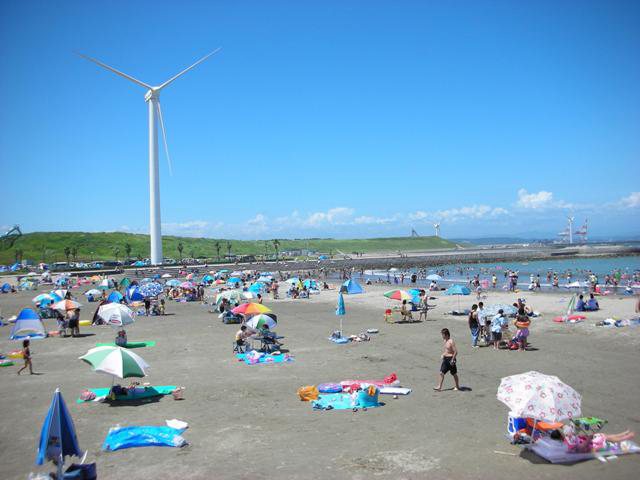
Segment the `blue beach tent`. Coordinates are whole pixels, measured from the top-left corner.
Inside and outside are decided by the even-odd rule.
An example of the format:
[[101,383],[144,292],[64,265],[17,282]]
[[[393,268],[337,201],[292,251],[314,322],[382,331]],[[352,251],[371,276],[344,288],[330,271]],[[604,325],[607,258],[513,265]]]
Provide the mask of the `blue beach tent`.
[[360,284],[355,280],[351,279],[350,279],[346,281],[342,284],[341,292],[342,291],[350,295],[353,294],[359,294],[364,292],[364,290]]

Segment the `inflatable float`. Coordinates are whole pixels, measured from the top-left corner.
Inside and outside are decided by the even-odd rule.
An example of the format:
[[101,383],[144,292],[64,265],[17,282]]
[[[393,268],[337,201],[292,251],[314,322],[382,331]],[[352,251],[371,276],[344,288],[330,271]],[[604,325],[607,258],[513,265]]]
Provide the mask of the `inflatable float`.
[[553,321],[557,323],[575,323],[579,322],[584,321],[587,317],[583,315],[571,315],[567,316],[558,316],[554,317]]

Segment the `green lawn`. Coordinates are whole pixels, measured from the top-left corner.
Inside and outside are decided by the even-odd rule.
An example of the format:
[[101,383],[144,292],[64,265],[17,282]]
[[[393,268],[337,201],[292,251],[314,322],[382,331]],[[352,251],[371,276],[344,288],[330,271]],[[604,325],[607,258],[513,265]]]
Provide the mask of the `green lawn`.
[[[27,233],[19,238],[12,247],[0,250],[0,264],[13,263],[17,256],[37,263],[43,261],[47,263],[66,261],[65,248],[69,249],[72,262],[75,250],[77,260],[89,261],[96,260],[115,260],[116,254],[120,261],[127,256],[127,245],[130,245],[130,258],[145,258],[149,256],[149,235],[122,233],[43,232]],[[279,252],[304,249],[308,249],[326,254],[365,252],[412,251],[455,247],[454,243],[438,237],[399,237],[395,238],[351,239],[279,239]],[[231,254],[242,255],[274,255],[274,240],[245,241],[163,236],[163,256],[179,259],[178,244],[183,246],[182,257],[217,258],[216,243],[223,258],[228,252],[229,243]]]

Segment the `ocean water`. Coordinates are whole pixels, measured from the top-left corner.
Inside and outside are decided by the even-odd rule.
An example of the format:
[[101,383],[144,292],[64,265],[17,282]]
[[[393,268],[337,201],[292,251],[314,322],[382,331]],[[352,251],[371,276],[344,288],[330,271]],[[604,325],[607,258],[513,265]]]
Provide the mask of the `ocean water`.
[[[618,273],[622,275],[621,287],[627,284],[629,279],[636,275],[640,274],[640,256],[624,256],[622,257],[559,259],[548,260],[463,264],[455,263],[432,267],[427,270],[428,274],[444,272],[444,280],[438,283],[467,282],[477,274],[482,279],[488,279],[495,273],[498,278],[498,285],[504,284],[504,273],[508,270],[517,271],[519,275],[519,285],[528,285],[530,275],[540,275],[542,286],[547,288],[551,286],[546,280],[547,272],[554,272],[558,274],[561,286],[569,282],[586,280],[589,272],[594,272],[602,283],[604,275]],[[390,272],[383,270],[365,270],[364,274],[354,271],[354,276],[364,281],[389,278],[394,283],[394,276],[399,277],[403,272],[399,270]],[[410,269],[405,272],[404,284],[408,286],[411,273],[415,273],[418,269]],[[418,285],[427,285],[428,281],[418,279]],[[571,273],[571,279],[567,280],[567,273]]]

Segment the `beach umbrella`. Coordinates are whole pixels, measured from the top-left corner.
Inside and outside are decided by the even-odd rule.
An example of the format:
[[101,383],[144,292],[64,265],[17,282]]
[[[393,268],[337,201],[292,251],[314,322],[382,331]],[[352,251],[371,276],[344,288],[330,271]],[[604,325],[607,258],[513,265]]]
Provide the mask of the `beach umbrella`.
[[68,410],[59,388],[57,388],[54,393],[50,406],[41,429],[41,431],[36,460],[36,465],[43,465],[45,461],[54,461],[57,465],[57,478],[62,479],[63,477],[64,458],[67,456],[74,456],[81,457],[85,454],[80,448],[72,418]]
[[65,286],[69,283],[69,279],[66,277],[62,276],[55,279],[54,282],[57,286]]
[[249,327],[257,330],[262,328],[265,325],[267,325],[269,329],[275,328],[278,322],[271,316],[264,314],[259,314],[252,317],[244,323]]
[[248,287],[248,291],[256,293],[261,293],[266,287],[265,283],[260,282],[256,282],[252,284],[252,285]]
[[249,291],[245,291],[241,292],[241,298],[245,300],[250,300],[258,298],[258,293],[248,290]]
[[147,297],[154,297],[162,293],[163,289],[162,285],[154,282],[149,283],[145,283],[139,287],[139,292],[142,296]]
[[384,293],[384,296],[393,300],[403,301],[404,300],[410,301],[413,297],[407,292],[403,290],[397,289],[393,290],[391,290]]
[[297,277],[292,277],[283,282],[292,285],[297,285],[301,283],[299,278]]
[[313,279],[307,279],[302,282],[303,286],[307,288],[308,289],[319,289],[319,285],[317,280]]
[[548,422],[560,422],[581,416],[581,396],[573,388],[561,381],[558,377],[543,374],[536,371],[530,371],[525,373],[502,378],[497,393],[497,398],[508,407],[515,416]]
[[340,317],[340,334],[342,337],[343,325],[343,318],[342,318],[346,313],[345,305],[344,300],[343,293],[339,291],[337,305],[335,314]]
[[258,277],[256,281],[259,282],[265,283],[269,283],[273,280],[273,276],[269,275],[262,275]]
[[162,275],[162,278],[170,278],[173,276],[169,273],[166,273]]
[[230,285],[234,285],[242,283],[242,279],[236,277],[232,277],[227,280],[227,284]]
[[55,296],[57,296],[58,299],[61,300],[65,298],[68,291],[69,290],[63,289],[55,289],[57,290],[52,290],[50,293]]
[[216,285],[220,285],[225,283],[224,280],[218,279],[216,280],[215,280],[214,284]]
[[150,367],[140,356],[125,348],[108,346],[91,348],[87,353],[79,358],[92,366],[94,371],[101,373],[105,373],[123,379],[125,378],[136,377],[140,378],[146,376],[146,369]]
[[226,298],[230,303],[236,303],[241,301],[241,293],[237,290],[228,290],[218,294],[216,297],[216,304],[219,304],[222,300]]
[[193,273],[189,273],[186,277],[185,276],[186,280],[192,280],[194,276],[194,274]]
[[444,293],[446,295],[469,295],[471,292],[469,288],[465,286],[457,285],[457,284],[449,287]]
[[75,301],[66,299],[53,304],[52,308],[64,314],[68,311],[75,310],[81,307],[81,304]]
[[34,303],[38,303],[42,304],[42,302],[48,303],[53,302],[57,300],[58,299],[50,294],[45,294],[47,293],[43,294],[40,294],[33,298],[32,301]]
[[94,275],[90,277],[90,281],[94,282],[98,282],[102,280],[102,278],[101,277],[97,275]]
[[237,314],[242,314],[246,316],[259,314],[264,313],[268,313],[272,311],[269,308],[261,304],[255,303],[244,303],[232,309],[232,313]]
[[202,283],[210,283],[214,281],[214,278],[210,275],[206,274],[202,277],[201,282]]
[[95,289],[91,289],[84,293],[85,296],[89,296],[90,295],[96,297],[94,296],[99,296],[103,293],[99,290],[94,288]]
[[233,277],[237,277],[242,276],[243,273],[240,271],[234,271],[230,273],[230,276]]
[[99,307],[98,312],[98,316],[108,324],[113,326],[122,327],[135,323],[135,313],[128,307],[119,303],[108,303]]
[[192,290],[196,288],[194,283],[187,281],[180,283],[180,288],[185,289]]
[[170,287],[176,287],[180,286],[181,282],[179,280],[175,279],[171,279],[169,280],[164,284]]
[[131,286],[131,281],[128,277],[124,277],[119,283],[120,286],[124,288],[127,288],[130,284]]
[[435,274],[431,274],[426,277],[426,280],[433,281],[439,281],[444,280],[442,279],[444,278],[439,275]]
[[153,281],[153,279],[149,277],[147,277],[143,278],[140,282],[141,283],[149,283]]
[[107,302],[115,303],[119,303],[124,297],[123,296],[119,291],[112,291],[107,298]]

